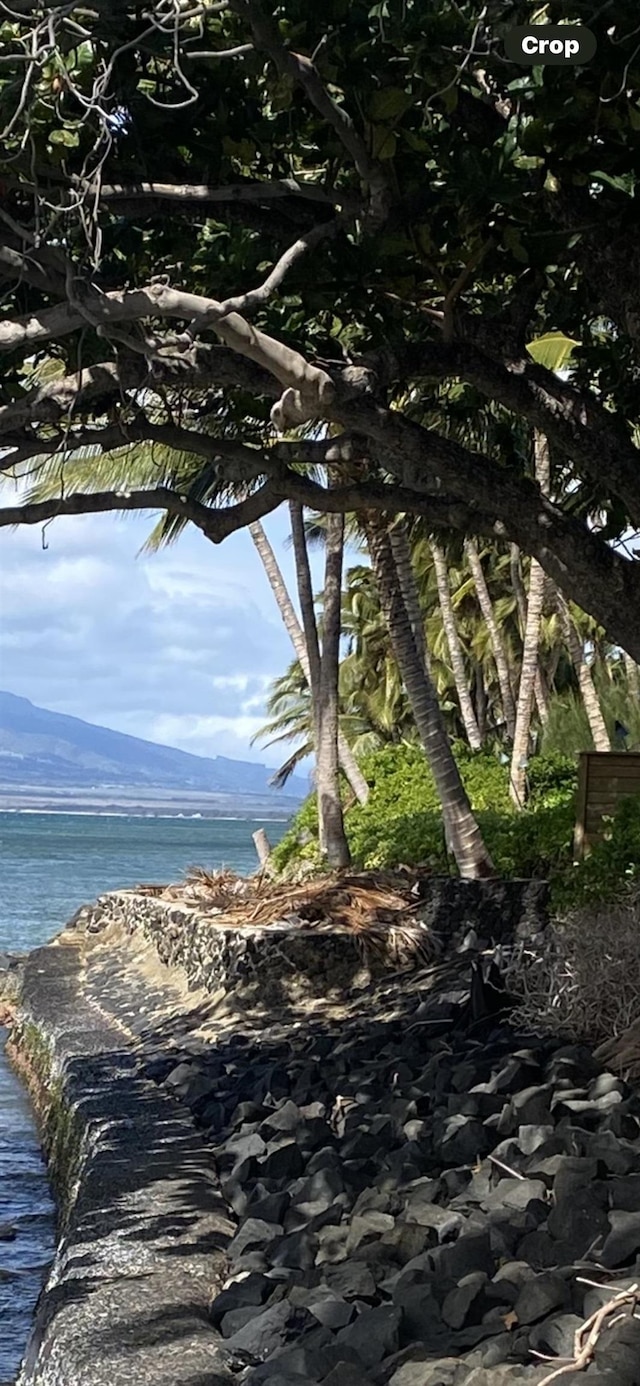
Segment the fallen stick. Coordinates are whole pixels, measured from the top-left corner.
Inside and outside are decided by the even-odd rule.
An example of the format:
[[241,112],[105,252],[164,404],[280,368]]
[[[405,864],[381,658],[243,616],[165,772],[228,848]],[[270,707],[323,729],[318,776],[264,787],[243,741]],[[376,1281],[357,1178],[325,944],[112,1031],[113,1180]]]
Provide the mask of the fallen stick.
[[589,1365],[593,1358],[594,1352],[602,1330],[609,1316],[625,1304],[632,1304],[631,1312],[633,1316],[640,1291],[640,1286],[636,1284],[627,1290],[621,1291],[592,1314],[576,1331],[574,1342],[574,1357],[572,1361],[566,1361],[539,1382],[537,1386],[548,1386],[566,1373],[582,1371]]

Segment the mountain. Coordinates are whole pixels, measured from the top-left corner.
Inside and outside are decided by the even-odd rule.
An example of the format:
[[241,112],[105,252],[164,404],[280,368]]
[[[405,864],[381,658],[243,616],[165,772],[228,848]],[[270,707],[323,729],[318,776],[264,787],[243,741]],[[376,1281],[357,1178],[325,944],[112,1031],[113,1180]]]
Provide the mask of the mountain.
[[289,812],[308,794],[308,786],[302,778],[291,777],[283,794],[268,783],[273,771],[262,764],[232,760],[221,756],[209,759],[121,733],[39,707],[24,698],[0,690],[0,805],[8,798],[64,800],[59,806],[68,806],[69,797],[109,801],[109,806],[118,801],[167,801],[174,806],[181,800],[192,809],[201,798],[205,807],[232,810],[271,807],[271,811]]

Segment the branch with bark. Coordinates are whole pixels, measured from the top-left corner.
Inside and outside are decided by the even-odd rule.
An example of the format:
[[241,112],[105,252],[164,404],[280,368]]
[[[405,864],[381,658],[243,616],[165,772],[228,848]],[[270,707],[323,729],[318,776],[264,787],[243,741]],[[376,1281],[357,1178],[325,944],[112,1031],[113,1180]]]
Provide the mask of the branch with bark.
[[628,506],[630,518],[640,525],[640,450],[635,446],[627,428],[587,389],[581,389],[527,357],[501,359],[500,344],[495,342],[493,355],[477,346],[473,340],[477,333],[473,319],[468,319],[461,328],[463,339],[450,344],[439,342],[408,349],[406,353],[399,353],[402,363],[415,379],[427,377],[443,380],[449,377],[462,379],[475,386],[489,399],[500,403],[517,417],[524,418],[545,433],[549,441],[596,483],[601,483],[605,467],[608,483]]
[[332,128],[351,159],[370,197],[370,219],[374,228],[379,228],[387,219],[392,199],[388,178],[381,162],[371,157],[366,144],[346,109],[331,96],[321,79],[313,60],[289,49],[281,40],[276,22],[264,12],[257,0],[230,0],[230,10],[247,20],[256,48],[270,57],[279,73],[292,79],[304,92],[308,100],[322,118]]

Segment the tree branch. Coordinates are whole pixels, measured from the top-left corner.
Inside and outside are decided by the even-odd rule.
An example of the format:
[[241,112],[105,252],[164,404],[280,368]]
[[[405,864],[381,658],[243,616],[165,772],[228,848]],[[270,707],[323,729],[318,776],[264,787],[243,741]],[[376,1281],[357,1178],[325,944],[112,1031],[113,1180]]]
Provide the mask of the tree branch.
[[[153,362],[153,371],[144,359],[135,356],[100,363],[39,387],[24,397],[0,408],[0,438],[2,447],[21,447],[26,440],[18,432],[33,424],[54,424],[111,409],[124,402],[128,404],[127,392],[196,389],[200,395],[210,389],[240,389],[256,396],[273,396],[278,394],[278,387],[272,377],[247,360],[241,360],[228,348],[198,344],[185,360],[169,358]],[[5,470],[13,465],[12,457],[5,457],[0,463],[0,468]],[[36,438],[36,444],[30,456],[37,455],[40,443]]]
[[371,217],[376,225],[382,225],[386,220],[390,209],[391,195],[386,174],[380,162],[371,158],[364,141],[356,129],[353,121],[345,109],[329,95],[314,64],[308,57],[291,51],[282,43],[277,25],[272,18],[266,15],[257,0],[230,0],[230,10],[247,20],[257,49],[267,53],[281,75],[289,77],[302,88],[313,106],[334,131],[349,154],[359,175],[370,191]]
[[590,612],[623,647],[629,636],[630,618],[635,624],[634,646],[640,651],[640,565],[621,556],[583,522],[565,513],[546,497],[531,479],[515,476],[503,466],[411,421],[396,410],[387,410],[368,400],[337,402],[332,411],[335,418],[354,431],[367,436],[384,451],[388,471],[398,478],[403,488],[424,492],[425,485],[439,482],[444,491],[465,503],[472,516],[476,506],[484,515],[493,515],[503,538],[514,539],[525,552],[536,557],[549,576],[582,607]]
[[301,236],[298,240],[287,248],[261,286],[255,289],[226,300],[222,306],[224,310],[220,317],[226,317],[232,313],[247,313],[265,303],[280,286],[291,268],[304,255],[321,243],[323,239],[334,238],[339,226],[337,219],[320,224]]
[[[210,327],[237,354],[256,363],[275,378],[286,392],[293,391],[301,407],[296,422],[316,417],[321,414],[333,395],[333,382],[326,371],[309,364],[301,354],[254,327],[237,313],[228,312],[224,303],[160,284],[130,291],[118,290],[103,294],[91,286],[78,282],[68,288],[73,294],[73,302],[43,310],[34,314],[0,322],[0,352],[22,350],[24,354],[47,341],[63,337],[90,323],[97,329],[124,322],[138,322],[148,317],[188,320],[197,331]],[[192,344],[192,338],[187,333],[181,347],[186,351]]]
[[415,351],[409,350],[406,365],[416,373],[441,379],[457,376],[476,386],[488,399],[494,400],[540,429],[572,461],[579,462],[582,470],[597,485],[606,473],[608,487],[624,501],[633,524],[640,525],[640,452],[634,445],[625,427],[587,390],[581,390],[532,360],[525,358],[506,364],[469,343],[457,341],[453,343],[421,344]]
[[142,212],[146,203],[151,200],[187,210],[199,205],[205,208],[231,203],[268,203],[296,197],[330,207],[337,207],[351,213],[362,212],[364,204],[361,198],[348,189],[339,187],[325,187],[319,183],[293,178],[279,180],[249,181],[215,187],[209,185],[149,183],[114,185],[104,185],[99,189],[100,203],[118,205],[124,201]]
[[[158,509],[179,515],[195,524],[211,542],[219,543],[230,534],[247,526],[289,498],[321,512],[343,514],[366,508],[391,514],[395,512],[399,503],[409,512],[425,516],[435,529],[466,529],[472,519],[470,511],[459,503],[428,498],[411,491],[372,482],[327,488],[297,473],[281,468],[258,490],[238,504],[218,509],[213,509],[168,486],[129,490],[88,493],[78,492],[41,501],[28,501],[15,506],[0,508],[0,528],[21,525],[39,525],[59,517],[115,511],[145,511]],[[484,532],[491,533],[495,528],[489,519],[478,514],[474,519]]]
[[117,511],[144,511],[158,509],[179,515],[194,524],[212,543],[219,544],[232,533],[248,525],[276,508],[281,502],[282,496],[267,484],[240,503],[218,510],[212,509],[166,487],[117,492],[111,491],[90,494],[78,493],[39,502],[28,502],[17,506],[0,508],[0,528],[18,525],[39,525],[61,517]]

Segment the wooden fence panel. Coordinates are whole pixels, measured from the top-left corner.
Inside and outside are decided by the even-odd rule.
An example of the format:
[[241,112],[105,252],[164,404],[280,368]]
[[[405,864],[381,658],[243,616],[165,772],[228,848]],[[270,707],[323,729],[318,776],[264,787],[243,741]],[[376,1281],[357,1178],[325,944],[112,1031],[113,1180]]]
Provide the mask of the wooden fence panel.
[[576,856],[582,857],[592,844],[602,838],[605,828],[603,819],[612,816],[622,798],[640,793],[640,753],[628,752],[585,752],[580,755],[579,766],[576,821],[574,848]]

